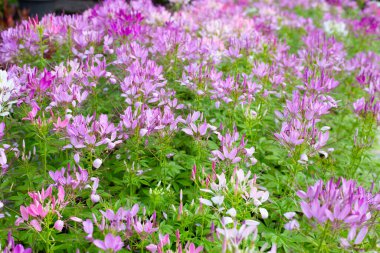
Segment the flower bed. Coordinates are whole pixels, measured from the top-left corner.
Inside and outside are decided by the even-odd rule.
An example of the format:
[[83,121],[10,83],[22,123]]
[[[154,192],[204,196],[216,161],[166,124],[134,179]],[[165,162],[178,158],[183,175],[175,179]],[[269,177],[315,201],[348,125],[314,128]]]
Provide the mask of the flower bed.
[[380,7],[374,2],[365,2],[361,7],[354,1],[308,0],[271,1],[227,0],[172,1],[166,10],[143,0],[127,3],[121,0],[108,0],[81,14],[61,16],[47,15],[38,20],[33,18],[1,33],[0,48],[0,117],[0,249],[4,252],[248,252],[375,252],[379,250],[380,226],[379,160],[375,154],[377,130],[380,120]]

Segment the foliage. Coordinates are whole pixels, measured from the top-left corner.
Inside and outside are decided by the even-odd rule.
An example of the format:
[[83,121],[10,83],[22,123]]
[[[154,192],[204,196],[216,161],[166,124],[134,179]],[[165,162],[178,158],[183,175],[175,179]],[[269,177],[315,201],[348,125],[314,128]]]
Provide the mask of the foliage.
[[368,1],[362,10],[352,1],[205,1],[171,1],[167,9],[145,1],[109,0],[79,15],[69,16],[46,15],[40,20],[32,19],[0,33],[0,63],[5,69],[0,71],[0,249],[4,252],[176,252],[373,252],[379,250],[379,213],[380,209],[379,160],[376,153],[378,128],[380,120],[380,45],[380,6]]

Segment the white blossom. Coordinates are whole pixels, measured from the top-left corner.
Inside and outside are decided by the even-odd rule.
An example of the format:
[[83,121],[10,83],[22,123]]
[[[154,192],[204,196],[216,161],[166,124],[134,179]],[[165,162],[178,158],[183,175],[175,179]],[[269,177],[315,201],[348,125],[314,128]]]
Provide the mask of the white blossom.
[[333,20],[328,20],[323,23],[323,27],[325,32],[330,35],[335,34],[333,33],[338,34],[343,36],[347,36],[348,32],[346,28],[346,24],[342,22],[338,22]]
[[15,85],[12,79],[8,79],[8,74],[5,70],[0,70],[0,116],[6,116],[10,114],[12,104],[16,103],[16,101],[15,100],[11,100],[14,95],[16,91]]

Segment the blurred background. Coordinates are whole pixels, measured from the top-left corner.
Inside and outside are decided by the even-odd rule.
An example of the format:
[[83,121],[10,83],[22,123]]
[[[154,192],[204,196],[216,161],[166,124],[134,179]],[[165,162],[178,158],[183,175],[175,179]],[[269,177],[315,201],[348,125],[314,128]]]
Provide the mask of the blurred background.
[[[34,17],[36,16],[41,17],[45,14],[49,13],[62,14],[71,14],[78,13],[82,12],[90,7],[94,6],[96,3],[102,0],[0,0],[0,30],[13,26],[20,20],[26,19],[29,17]],[[154,3],[160,5],[166,5],[170,2],[167,0],[153,0]]]
[[[41,17],[47,13],[64,14],[69,14],[80,13],[93,6],[102,0],[0,0],[0,30],[13,26],[19,21],[25,19],[29,17]],[[169,4],[169,0],[152,0],[153,3],[157,5],[164,5],[164,6]],[[357,2],[360,7],[363,7],[368,0],[351,0]]]

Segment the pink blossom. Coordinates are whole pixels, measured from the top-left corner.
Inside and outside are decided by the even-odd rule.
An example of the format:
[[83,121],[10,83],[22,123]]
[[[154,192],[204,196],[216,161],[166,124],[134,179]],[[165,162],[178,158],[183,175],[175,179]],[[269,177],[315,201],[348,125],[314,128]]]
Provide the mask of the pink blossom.
[[62,231],[64,224],[65,223],[61,220],[57,220],[54,224],[54,228],[58,231]]
[[105,237],[104,241],[98,240],[94,240],[93,242],[95,246],[101,249],[106,251],[110,250],[112,252],[117,252],[121,250],[124,245],[124,244],[119,236],[115,236],[111,234],[107,234]]

